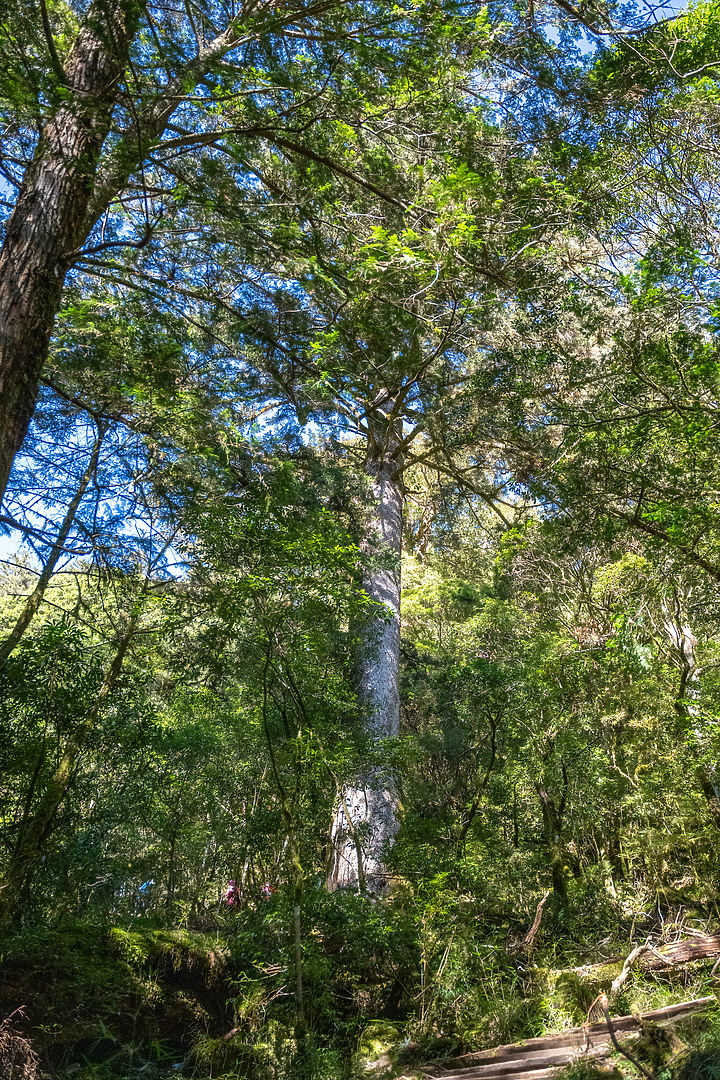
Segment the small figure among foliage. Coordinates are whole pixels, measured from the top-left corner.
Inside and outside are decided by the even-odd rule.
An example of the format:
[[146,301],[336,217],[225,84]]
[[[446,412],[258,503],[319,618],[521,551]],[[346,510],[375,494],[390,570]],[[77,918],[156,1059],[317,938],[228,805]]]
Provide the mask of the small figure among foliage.
[[236,884],[235,880],[230,880],[227,886],[224,899],[228,907],[232,910],[236,909],[240,903],[240,894]]

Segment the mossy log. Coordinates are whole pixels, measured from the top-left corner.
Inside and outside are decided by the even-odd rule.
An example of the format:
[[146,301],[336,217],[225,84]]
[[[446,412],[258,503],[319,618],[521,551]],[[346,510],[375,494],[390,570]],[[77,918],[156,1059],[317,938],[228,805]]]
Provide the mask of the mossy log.
[[[520,1043],[497,1047],[430,1064],[416,1071],[428,1078],[442,1078],[446,1080],[553,1080],[559,1069],[577,1060],[602,1060],[612,1052],[611,1035],[605,1020],[566,1030],[558,1034],[527,1040]],[[624,1037],[636,1035],[646,1030],[650,1024],[666,1024],[706,1010],[717,1003],[714,996],[678,1003],[635,1016],[631,1015],[613,1018],[612,1026],[615,1033]]]
[[720,935],[696,934],[681,941],[656,947],[640,946],[625,957],[609,957],[602,962],[554,972],[558,977],[564,974],[576,974],[596,979],[610,978],[614,980],[629,963],[645,971],[658,970],[699,960],[720,957]]
[[640,957],[638,963],[643,970],[658,970],[668,966],[691,962],[696,960],[716,957],[720,956],[720,935],[703,935],[698,934],[679,942],[661,947]]

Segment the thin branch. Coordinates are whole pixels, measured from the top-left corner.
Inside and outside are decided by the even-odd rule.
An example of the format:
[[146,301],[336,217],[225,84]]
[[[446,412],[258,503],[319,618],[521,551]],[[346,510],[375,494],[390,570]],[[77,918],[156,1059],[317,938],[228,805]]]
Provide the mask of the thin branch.
[[44,33],[46,40],[53,70],[61,86],[67,86],[68,82],[66,74],[57,52],[53,36],[46,4],[46,0],[40,0],[41,13]]
[[599,996],[599,1002],[605,1018],[613,1045],[617,1051],[624,1057],[644,1076],[649,1080],[653,1080],[653,1074],[646,1069],[632,1056],[622,1047],[617,1038],[613,1024],[609,1013],[607,996],[604,993]]

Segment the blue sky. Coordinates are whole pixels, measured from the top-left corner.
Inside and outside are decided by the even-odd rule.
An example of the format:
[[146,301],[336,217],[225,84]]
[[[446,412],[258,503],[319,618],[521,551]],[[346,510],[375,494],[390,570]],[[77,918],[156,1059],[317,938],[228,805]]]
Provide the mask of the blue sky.
[[[643,6],[647,12],[649,22],[654,19],[658,21],[677,14],[687,6],[685,3],[671,3],[655,6],[648,0],[643,0]],[[0,535],[0,560],[11,559],[22,547],[22,536],[16,530],[8,535]],[[581,44],[582,51],[589,52],[596,46],[586,37]],[[0,194],[6,195],[10,193],[5,190],[7,186],[6,182],[0,180]],[[550,38],[555,39],[556,35],[551,26],[546,26],[545,30]]]

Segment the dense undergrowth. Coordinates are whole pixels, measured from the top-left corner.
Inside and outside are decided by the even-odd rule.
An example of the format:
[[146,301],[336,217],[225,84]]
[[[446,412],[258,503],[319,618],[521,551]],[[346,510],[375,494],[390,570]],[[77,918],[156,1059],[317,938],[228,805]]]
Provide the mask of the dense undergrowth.
[[[44,1074],[58,1080],[153,1080],[180,1075],[202,1080],[284,1080],[307,1077],[331,1080],[413,1073],[422,1064],[492,1045],[538,1036],[584,1022],[598,993],[608,990],[632,945],[644,940],[663,941],[682,931],[717,928],[717,913],[706,904],[671,910],[658,901],[650,911],[611,910],[586,893],[570,898],[562,908],[551,899],[532,945],[521,942],[528,925],[520,912],[483,909],[471,895],[455,891],[447,881],[436,881],[423,889],[399,891],[390,899],[376,901],[353,894],[329,894],[320,888],[307,893],[304,910],[303,968],[306,1010],[304,1024],[297,1021],[293,991],[290,900],[280,892],[270,900],[230,914],[208,910],[182,929],[159,916],[114,920],[87,912],[83,917],[30,921],[5,935],[0,952],[0,1016],[24,1006],[14,1023],[39,1055]],[[659,1080],[716,1080],[720,1072],[720,1010],[681,1023],[667,1048],[649,1047],[645,1064]],[[636,972],[610,1001],[614,1015],[642,1011],[716,992],[711,958],[660,972]],[[570,1069],[566,1080],[593,1080],[584,1064]],[[614,1068],[633,1077],[633,1067],[620,1058]]]
[[[15,1012],[14,1029],[29,1038],[51,1080],[221,1080],[341,1080],[409,1074],[425,1063],[582,1024],[599,993],[608,990],[633,946],[720,928],[714,771],[720,746],[717,617],[698,586],[687,592],[703,636],[703,697],[683,705],[689,675],[657,637],[667,621],[666,596],[648,597],[650,571],[635,559],[596,567],[593,619],[579,606],[571,628],[557,623],[557,611],[526,567],[476,573],[473,587],[420,565],[408,577],[400,739],[379,750],[358,737],[331,653],[309,648],[304,622],[281,656],[272,708],[264,709],[264,666],[257,670],[257,642],[217,663],[216,685],[179,686],[152,673],[175,670],[173,657],[134,654],[125,684],[85,749],[33,871],[21,889],[0,943],[0,1020]],[[96,675],[83,635],[49,622],[27,639],[4,670],[0,717],[5,809],[2,852],[13,853],[34,819],[27,808],[51,785],[54,763],[83,720],[76,687]],[[394,885],[383,898],[325,887],[337,791],[365,756],[377,763],[385,753],[402,784],[402,823],[388,861]],[[609,1003],[616,1015],[715,993],[711,960],[631,977]],[[657,1080],[719,1080],[720,1026],[711,1014],[688,1025],[674,1059],[653,1064]],[[221,897],[231,877],[240,887],[238,910],[229,911]],[[300,907],[301,1015],[293,905]],[[531,942],[526,938],[544,896],[542,919]]]

